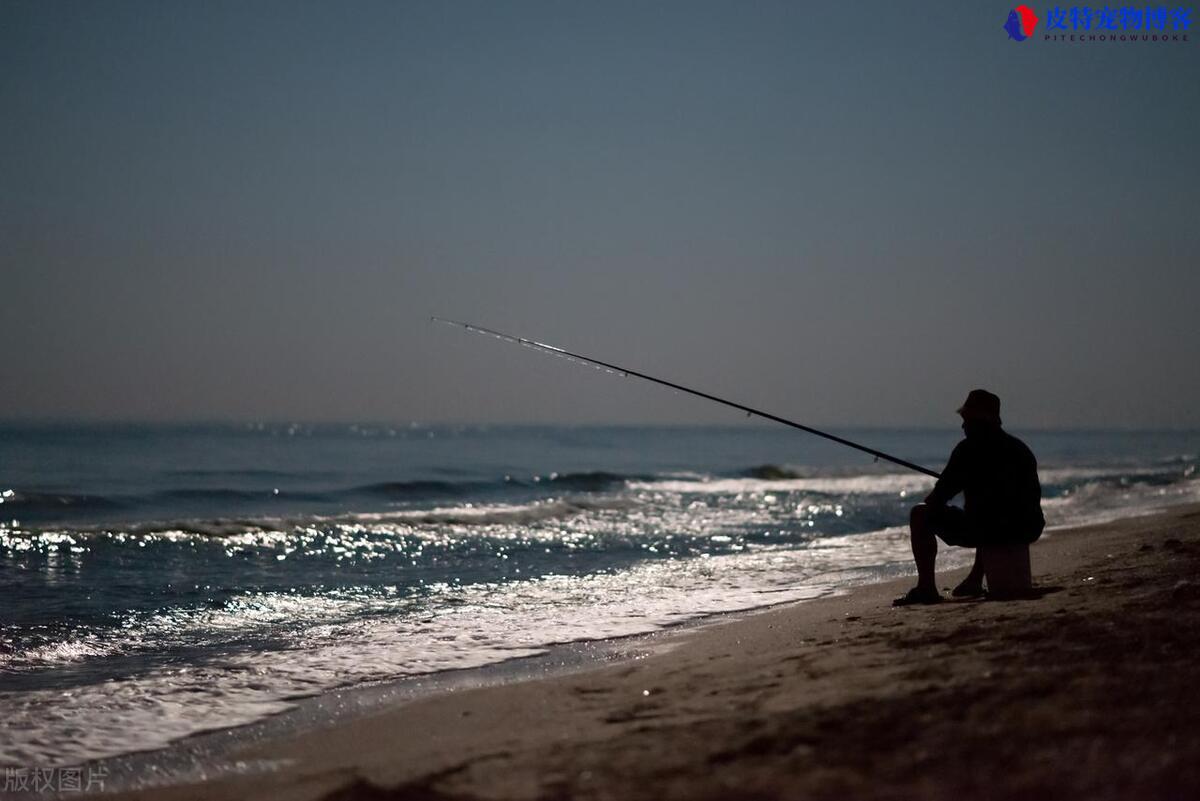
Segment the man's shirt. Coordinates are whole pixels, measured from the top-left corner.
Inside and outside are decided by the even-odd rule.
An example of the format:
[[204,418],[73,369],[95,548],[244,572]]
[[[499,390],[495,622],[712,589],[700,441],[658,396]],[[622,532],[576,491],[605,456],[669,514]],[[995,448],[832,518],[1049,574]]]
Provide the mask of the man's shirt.
[[944,505],[962,491],[968,524],[980,531],[987,539],[997,543],[1014,542],[1032,542],[1039,537],[1044,527],[1044,518],[1040,505],[1041,493],[1035,457],[1024,442],[998,428],[993,432],[965,438],[955,447],[941,476],[926,499],[927,504]]

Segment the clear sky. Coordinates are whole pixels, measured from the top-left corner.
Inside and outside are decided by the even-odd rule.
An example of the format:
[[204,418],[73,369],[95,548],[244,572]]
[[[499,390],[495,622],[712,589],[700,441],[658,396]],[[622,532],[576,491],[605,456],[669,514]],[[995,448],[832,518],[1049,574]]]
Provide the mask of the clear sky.
[[602,357],[816,424],[949,425],[966,390],[982,385],[1000,394],[1010,426],[1200,426],[1200,230],[1200,31],[1186,43],[1086,43],[1011,42],[1002,29],[1010,7],[1000,2],[252,2],[0,2],[0,417],[730,423],[735,413],[651,386],[606,376],[428,322],[430,313],[475,321]]

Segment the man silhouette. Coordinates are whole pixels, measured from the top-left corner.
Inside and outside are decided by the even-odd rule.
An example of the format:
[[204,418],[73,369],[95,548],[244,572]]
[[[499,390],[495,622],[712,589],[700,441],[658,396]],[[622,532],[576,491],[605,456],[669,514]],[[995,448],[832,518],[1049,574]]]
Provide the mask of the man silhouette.
[[[918,585],[893,603],[898,606],[936,603],[942,600],[934,579],[938,537],[948,545],[976,549],[974,564],[968,576],[952,592],[956,597],[982,596],[984,572],[979,546],[1029,544],[1039,538],[1045,523],[1040,504],[1041,493],[1035,457],[1025,444],[1001,428],[999,397],[983,389],[972,390],[959,411],[965,436],[954,449],[943,472],[924,502],[911,509],[910,530],[912,549],[918,572]],[[964,495],[964,509],[947,503],[960,492]]]

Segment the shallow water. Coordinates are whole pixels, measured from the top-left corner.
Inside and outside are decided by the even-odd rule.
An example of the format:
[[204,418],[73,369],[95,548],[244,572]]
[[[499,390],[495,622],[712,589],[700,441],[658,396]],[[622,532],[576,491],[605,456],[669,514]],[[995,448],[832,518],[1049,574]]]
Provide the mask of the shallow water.
[[[907,510],[933,483],[820,440],[775,428],[316,427],[266,426],[56,426],[0,428],[0,569],[6,599],[0,613],[0,764],[59,765],[153,747],[201,730],[249,722],[287,708],[296,698],[340,686],[479,665],[543,652],[550,644],[644,632],[704,615],[825,594],[849,582],[889,576],[908,569]],[[1048,522],[1061,525],[1200,499],[1196,433],[1035,432],[1022,435],[1039,456]],[[958,431],[846,431],[853,438],[938,470],[958,437]]]

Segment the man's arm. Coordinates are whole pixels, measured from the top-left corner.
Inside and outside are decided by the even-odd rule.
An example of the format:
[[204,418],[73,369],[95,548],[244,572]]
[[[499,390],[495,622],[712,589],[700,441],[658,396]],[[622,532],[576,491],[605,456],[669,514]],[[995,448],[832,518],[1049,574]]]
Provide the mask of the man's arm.
[[944,505],[948,502],[963,489],[963,462],[965,457],[963,452],[965,445],[965,441],[959,443],[953,450],[946,466],[942,472],[933,489],[925,499],[925,504],[936,505]]

